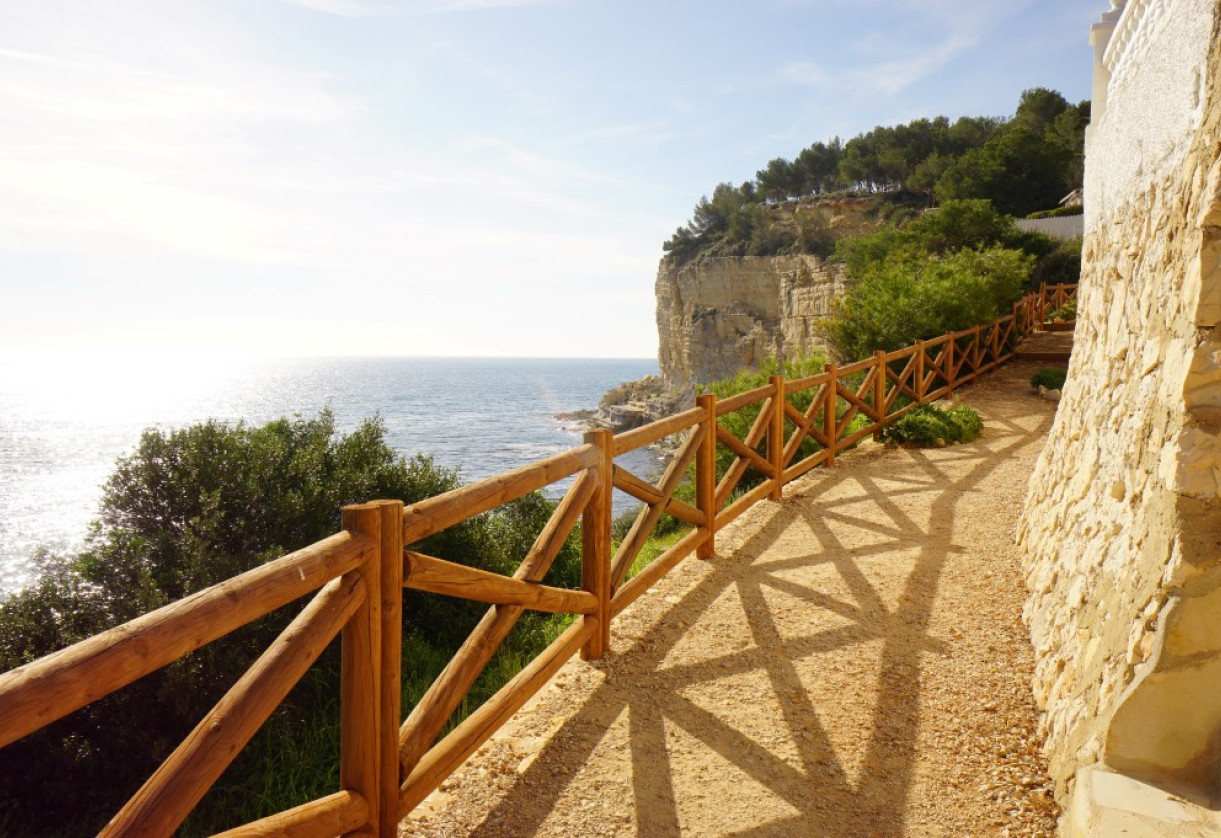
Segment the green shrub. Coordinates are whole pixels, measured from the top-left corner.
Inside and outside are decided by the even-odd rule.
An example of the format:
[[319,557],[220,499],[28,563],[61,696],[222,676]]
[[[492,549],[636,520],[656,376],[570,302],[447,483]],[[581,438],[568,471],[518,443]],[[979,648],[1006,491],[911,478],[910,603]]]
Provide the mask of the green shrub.
[[[35,585],[0,601],[0,671],[9,670],[332,534],[338,529],[340,506],[375,498],[399,498],[409,503],[458,487],[458,475],[419,455],[406,462],[386,444],[384,424],[372,418],[347,435],[337,435],[330,413],[312,419],[279,420],[257,428],[209,421],[177,431],[146,431],[133,455],[122,459],[104,489],[99,523],[83,553],[47,562],[47,570]],[[94,834],[300,610],[297,602],[251,624],[0,751],[0,834]],[[336,791],[338,648],[334,642],[197,809],[183,834],[209,833]],[[516,565],[554,507],[536,494],[439,533],[419,546],[423,552],[501,572]],[[404,616],[408,650],[424,646],[437,652],[404,662],[406,672],[420,670],[421,685],[405,684],[408,698],[430,681],[486,607],[407,591]],[[547,615],[526,615],[503,656],[506,660],[555,633]],[[579,583],[578,534],[573,534],[547,578],[551,584]]]
[[837,352],[846,362],[864,358],[878,350],[892,351],[907,347],[918,340],[934,338],[951,331],[989,323],[1007,311],[1011,303],[1018,298],[1032,268],[1034,258],[1018,250],[996,247],[980,250],[966,248],[944,255],[931,255],[911,250],[893,250],[882,262],[869,264],[841,300],[827,330]]
[[976,410],[966,405],[957,405],[946,410],[932,405],[920,405],[886,427],[883,433],[883,440],[923,447],[943,447],[948,444],[972,441],[980,436],[983,426],[982,419]]
[[1055,239],[1033,231],[1029,231],[1021,237],[1018,246],[1037,257],[1027,288],[1035,291],[1040,284],[1075,284],[1079,282],[1081,270],[1081,254],[1083,239],[1079,236],[1064,240]]
[[1070,300],[1061,306],[1048,312],[1045,318],[1050,321],[1070,321],[1075,320],[1077,307],[1076,300]]
[[1031,386],[1037,388],[1041,386],[1051,390],[1058,390],[1062,388],[1066,380],[1067,370],[1059,368],[1044,368],[1036,372],[1031,379]]

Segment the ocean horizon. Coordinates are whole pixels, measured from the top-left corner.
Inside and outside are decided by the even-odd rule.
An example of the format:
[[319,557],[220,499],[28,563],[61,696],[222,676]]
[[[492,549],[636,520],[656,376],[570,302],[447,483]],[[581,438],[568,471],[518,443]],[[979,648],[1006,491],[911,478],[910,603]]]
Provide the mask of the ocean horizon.
[[[312,417],[329,408],[339,432],[349,432],[370,416],[381,416],[390,446],[402,456],[429,455],[442,467],[457,469],[463,482],[470,482],[515,468],[581,444],[581,428],[555,415],[596,407],[602,395],[617,384],[658,372],[656,359],[367,356],[353,357],[300,357],[180,356],[151,353],[12,353],[0,356],[0,592],[27,586],[37,573],[35,558],[41,549],[58,555],[80,550],[96,513],[102,486],[119,458],[132,452],[145,428],[175,429],[208,419],[257,425],[284,416]],[[641,475],[657,471],[661,459],[648,449],[625,455],[621,462]],[[617,512],[631,507],[631,500],[617,493]]]

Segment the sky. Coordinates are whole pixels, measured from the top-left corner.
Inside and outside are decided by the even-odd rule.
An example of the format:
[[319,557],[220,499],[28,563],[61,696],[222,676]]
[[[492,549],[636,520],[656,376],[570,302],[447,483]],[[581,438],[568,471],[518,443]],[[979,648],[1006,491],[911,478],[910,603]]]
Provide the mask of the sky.
[[0,6],[0,352],[134,351],[310,356],[651,357],[657,350],[653,289],[662,244],[718,182],[748,180],[773,157],[791,158],[810,143],[926,116],[1011,115],[1022,89],[1052,87],[1074,102],[1090,96],[1089,26],[1109,5],[1101,0],[423,0],[5,0]]

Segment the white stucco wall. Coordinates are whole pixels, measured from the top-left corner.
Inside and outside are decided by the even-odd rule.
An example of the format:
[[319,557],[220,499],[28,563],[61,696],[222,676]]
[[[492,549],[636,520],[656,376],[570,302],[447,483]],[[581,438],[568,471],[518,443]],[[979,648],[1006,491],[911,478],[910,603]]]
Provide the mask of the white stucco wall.
[[1086,160],[1084,203],[1087,232],[1109,219],[1126,199],[1144,185],[1159,182],[1183,160],[1187,146],[1181,141],[1201,123],[1203,104],[1203,65],[1199,58],[1208,53],[1213,30],[1215,0],[1127,0],[1102,59],[1107,71],[1105,106],[1093,114]]
[[1083,215],[1073,215],[1049,218],[1035,219],[1017,219],[1015,223],[1021,230],[1036,231],[1061,239],[1068,239],[1083,235]]

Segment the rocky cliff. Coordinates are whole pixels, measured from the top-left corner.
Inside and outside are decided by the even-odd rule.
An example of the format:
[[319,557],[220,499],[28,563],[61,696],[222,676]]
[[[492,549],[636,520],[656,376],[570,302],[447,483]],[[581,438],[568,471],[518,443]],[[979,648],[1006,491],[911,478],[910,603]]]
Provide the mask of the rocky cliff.
[[662,260],[656,282],[657,320],[659,336],[659,364],[663,377],[672,386],[684,387],[734,374],[739,368],[752,366],[768,357],[795,357],[822,345],[816,326],[830,314],[832,301],[847,287],[844,266],[810,255],[762,257],[708,257],[677,266],[669,259]]

